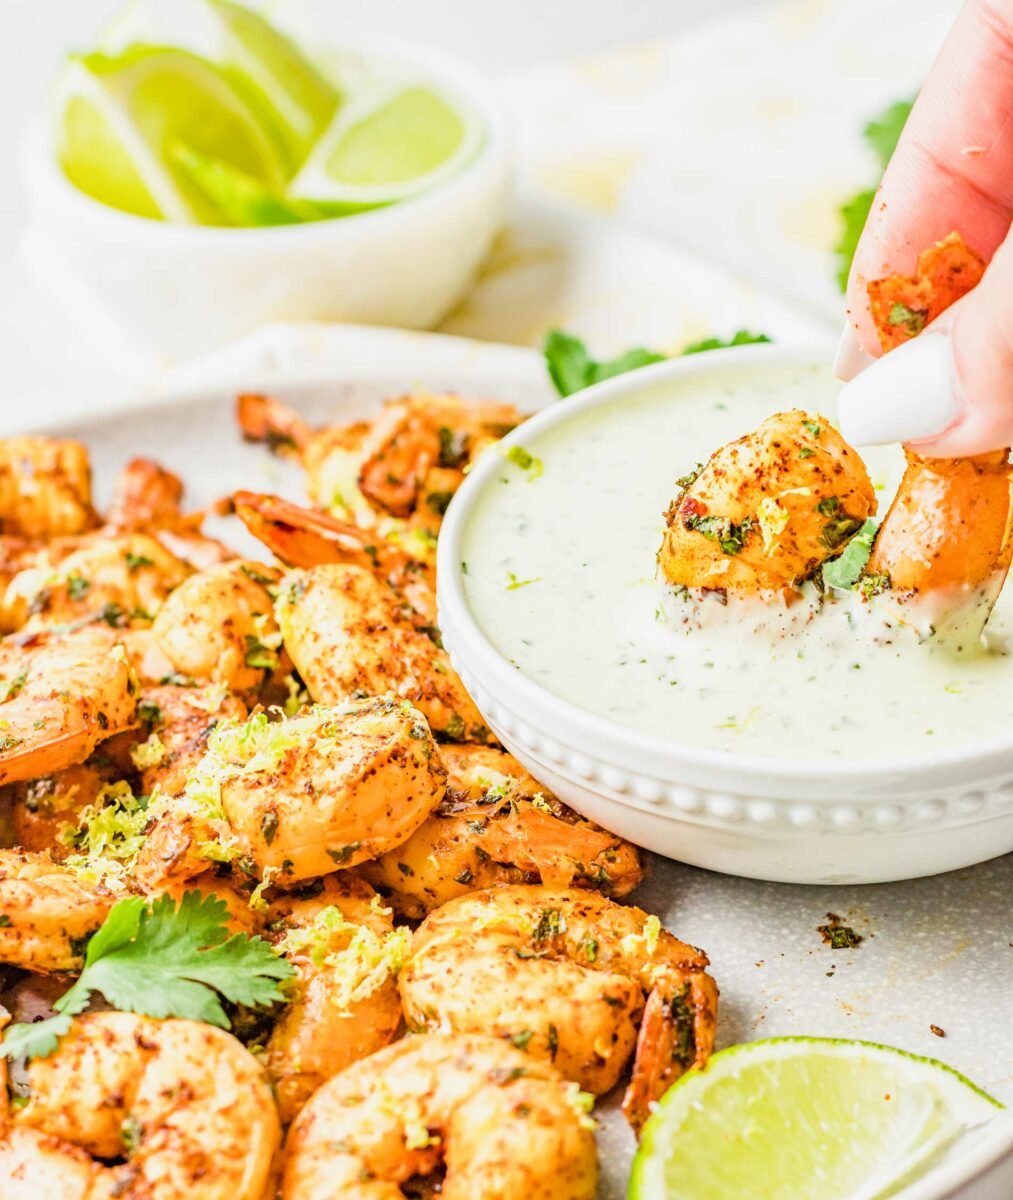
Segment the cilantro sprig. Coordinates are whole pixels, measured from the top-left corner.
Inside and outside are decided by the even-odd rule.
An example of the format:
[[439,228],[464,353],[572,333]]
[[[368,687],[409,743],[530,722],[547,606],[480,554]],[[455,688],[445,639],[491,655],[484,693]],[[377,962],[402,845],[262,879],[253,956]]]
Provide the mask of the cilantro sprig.
[[53,1005],[57,1015],[37,1023],[15,1023],[4,1032],[0,1055],[10,1058],[49,1056],[71,1027],[72,1017],[84,1011],[93,992],[100,992],[115,1009],[157,1017],[183,1017],[230,1029],[221,999],[249,1007],[267,1006],[286,999],[277,984],[293,975],[293,968],[262,939],[244,934],[229,935],[227,906],[220,898],[194,890],[185,892],[178,906],[170,896],[161,896],[149,904],[141,897],[119,899],[88,944],[84,968],[76,983]]
[[[857,193],[841,205],[839,212],[840,230],[834,249],[838,264],[837,279],[842,293],[846,290],[852,261],[878,189],[874,186]],[[878,159],[881,173],[885,170],[899,141],[904,126],[913,106],[913,99],[896,102],[866,124],[863,133],[865,140]]]
[[[592,385],[639,368],[666,360],[669,356],[637,346],[610,360],[597,360],[592,358],[583,341],[568,333],[558,330],[548,332],[543,345],[543,352],[549,374],[559,394],[565,397]],[[767,334],[738,330],[728,339],[712,337],[687,345],[680,353],[685,355],[742,345],[771,342]]]

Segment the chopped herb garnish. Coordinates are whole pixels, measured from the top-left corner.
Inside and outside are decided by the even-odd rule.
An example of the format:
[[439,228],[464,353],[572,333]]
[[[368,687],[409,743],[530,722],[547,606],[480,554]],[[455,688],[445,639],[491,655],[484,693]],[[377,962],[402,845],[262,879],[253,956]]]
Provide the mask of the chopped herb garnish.
[[845,590],[853,588],[860,578],[870,556],[877,529],[876,521],[870,519],[863,524],[839,557],[825,562],[822,567],[822,577],[825,584],[839,590]]
[[362,842],[354,841],[335,850],[329,849],[326,851],[329,857],[336,863],[342,864],[347,863],[354,853],[359,850]]
[[517,445],[510,447],[506,453],[506,458],[520,469],[530,473],[529,477],[532,481],[540,477],[544,470],[542,461],[534,456],[522,446]]
[[444,516],[455,494],[451,491],[435,491],[427,494],[425,498],[426,505],[435,515]]
[[821,427],[819,423],[809,420],[803,421],[803,426],[808,433],[815,439],[818,439],[821,433]]
[[114,601],[105,603],[99,612],[98,617],[112,628],[122,628],[126,623],[126,614],[122,607]]
[[858,589],[864,598],[868,600],[891,589],[892,583],[889,573],[870,573],[862,576],[858,582]]
[[87,578],[77,574],[72,574],[67,579],[66,583],[67,593],[70,600],[75,601],[81,600],[90,591],[91,583]]
[[247,634],[245,638],[246,651],[244,661],[247,666],[257,669],[274,670],[279,666],[279,657],[276,651],[265,645],[255,636]]
[[518,1050],[525,1050],[530,1042],[534,1034],[532,1030],[524,1030],[511,1036],[509,1040]]
[[532,934],[532,939],[537,942],[546,940],[561,933],[563,926],[561,911],[557,909],[543,909],[540,914],[538,922]]
[[824,943],[829,945],[831,949],[849,949],[855,947],[864,939],[850,927],[842,924],[841,919],[837,914],[827,912],[827,923],[816,928]]
[[124,556],[129,572],[133,573],[142,568],[154,566],[154,560],[147,556],[129,551]]
[[462,465],[467,456],[468,443],[466,434],[453,431],[449,427],[443,426],[438,430],[439,444],[439,457],[438,466],[446,468],[456,468]]
[[515,590],[528,585],[541,581],[541,577],[535,577],[521,581],[513,572],[508,572],[508,582],[505,586],[507,590]]
[[675,483],[680,492],[684,492],[689,489],[699,476],[703,469],[704,464],[698,462],[695,467],[690,471],[676,479]]
[[723,552],[728,555],[735,555],[741,552],[753,527],[753,520],[747,517],[741,523],[734,523],[728,517],[710,516],[690,516],[684,519],[684,527],[699,533],[710,540],[718,542]]
[[896,302],[891,307],[887,319],[889,325],[902,328],[910,336],[915,336],[923,330],[927,317],[927,311],[919,309],[913,309],[900,302]]
[[804,445],[800,448],[799,455],[800,459],[806,459],[814,455],[815,451],[811,446]]
[[841,502],[837,496],[829,496],[822,499],[817,503],[816,507],[817,511],[823,515],[830,516],[836,516],[841,510]]
[[279,820],[277,812],[270,810],[262,815],[261,824],[261,831],[266,845],[270,846],[274,840],[279,824]]

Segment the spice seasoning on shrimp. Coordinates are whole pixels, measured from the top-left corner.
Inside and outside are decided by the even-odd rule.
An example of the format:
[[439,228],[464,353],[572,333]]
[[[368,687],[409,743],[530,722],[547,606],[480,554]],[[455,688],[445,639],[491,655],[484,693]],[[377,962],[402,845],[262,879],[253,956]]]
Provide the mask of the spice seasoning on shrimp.
[[869,283],[867,287],[871,312],[883,350],[889,350],[917,335],[950,305],[973,288],[980,281],[985,269],[985,261],[966,245],[959,233],[954,232],[920,254],[914,275],[895,274]]

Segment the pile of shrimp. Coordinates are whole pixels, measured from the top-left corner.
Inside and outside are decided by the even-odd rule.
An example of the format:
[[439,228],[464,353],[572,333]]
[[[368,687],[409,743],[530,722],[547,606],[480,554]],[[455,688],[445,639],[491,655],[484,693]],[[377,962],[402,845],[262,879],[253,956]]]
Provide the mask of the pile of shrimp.
[[195,1021],[92,1010],[75,1019],[53,1055],[17,1065],[0,1082],[0,1172],[5,1200],[190,1200],[389,1200],[437,1191],[449,1200],[591,1200],[598,1166],[590,1104],[625,1080],[624,1112],[636,1132],[670,1083],[707,1059],[714,1042],[718,994],[705,955],[623,900],[645,876],[641,851],[569,809],[499,746],[442,648],[434,609],[434,550],[443,513],[471,463],[523,418],[511,406],[416,394],[387,404],[376,421],[314,430],[272,398],[243,395],[237,409],[242,434],[304,464],[310,506],[243,490],[220,504],[261,541],[264,555],[245,559],[203,532],[204,514],[184,511],[182,481],[155,462],[137,458],[122,469],[106,512],[95,511],[87,450],[73,441],[28,436],[0,442],[0,1001],[16,1022],[44,1016],[82,967],[85,946],[119,897],[216,893],[226,904],[232,930],[265,936],[295,969],[283,1003],[266,1012],[238,1012],[231,1033]]

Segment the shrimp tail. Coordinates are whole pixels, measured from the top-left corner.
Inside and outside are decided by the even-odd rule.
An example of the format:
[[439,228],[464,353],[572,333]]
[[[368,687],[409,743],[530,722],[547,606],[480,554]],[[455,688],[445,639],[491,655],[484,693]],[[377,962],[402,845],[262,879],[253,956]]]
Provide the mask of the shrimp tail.
[[701,971],[674,983],[667,981],[656,986],[648,995],[638,1036],[631,1078],[622,1102],[622,1112],[638,1137],[655,1103],[687,1069],[704,1066],[713,1049],[716,1024],[718,992],[714,979]]
[[244,440],[265,444],[274,452],[284,457],[300,457],[311,437],[311,429],[294,411],[268,395],[247,393],[237,396],[237,421]]

